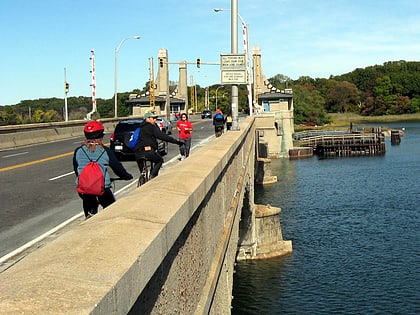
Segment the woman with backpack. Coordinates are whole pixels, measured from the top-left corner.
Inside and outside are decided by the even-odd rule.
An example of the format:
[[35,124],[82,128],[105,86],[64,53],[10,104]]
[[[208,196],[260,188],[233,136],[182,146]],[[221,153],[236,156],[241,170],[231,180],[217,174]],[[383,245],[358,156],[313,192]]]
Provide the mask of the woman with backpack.
[[97,213],[99,204],[104,208],[115,202],[115,198],[111,188],[111,180],[107,168],[109,166],[117,176],[124,180],[131,180],[133,177],[124,167],[111,150],[103,145],[104,127],[100,121],[90,121],[84,127],[85,140],[82,145],[75,149],[73,157],[73,166],[76,177],[77,190],[80,197],[83,201],[83,208],[86,219]]

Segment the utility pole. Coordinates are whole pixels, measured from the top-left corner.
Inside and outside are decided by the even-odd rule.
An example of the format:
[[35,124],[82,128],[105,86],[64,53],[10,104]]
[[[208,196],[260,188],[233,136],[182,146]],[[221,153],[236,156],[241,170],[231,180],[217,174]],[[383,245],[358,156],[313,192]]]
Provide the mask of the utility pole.
[[65,122],[68,122],[68,112],[67,99],[67,95],[69,91],[69,84],[66,79],[66,68],[64,68],[64,116]]
[[[231,54],[237,54],[238,52],[238,0],[231,0]],[[232,122],[232,130],[239,130],[238,117],[238,85],[234,84],[231,88],[231,100]]]
[[150,84],[149,89],[150,105],[151,110],[155,110],[155,89],[154,74],[154,70],[153,57],[150,57],[149,60],[149,74],[150,76],[149,81],[150,79],[149,86]]

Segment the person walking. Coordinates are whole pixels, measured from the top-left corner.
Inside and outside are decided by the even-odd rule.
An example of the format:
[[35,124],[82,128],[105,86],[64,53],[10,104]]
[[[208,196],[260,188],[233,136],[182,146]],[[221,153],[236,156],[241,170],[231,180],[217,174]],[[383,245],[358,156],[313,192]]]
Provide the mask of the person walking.
[[157,177],[164,160],[158,151],[158,143],[157,139],[168,142],[176,144],[180,146],[184,144],[184,143],[162,132],[156,124],[156,118],[159,116],[152,112],[148,112],[144,114],[144,121],[140,125],[140,136],[138,142],[134,148],[135,158],[140,171],[144,168],[143,167],[144,158],[152,162],[153,166],[150,172],[150,178]]
[[228,114],[227,115],[225,119],[226,127],[227,130],[231,130],[232,126],[232,117],[230,113]]
[[183,160],[189,156],[191,145],[191,133],[193,129],[193,125],[192,124],[188,119],[188,117],[186,113],[182,113],[180,118],[181,118],[177,123],[176,127],[179,132],[178,140],[184,143],[179,147],[181,156],[178,160]]
[[124,180],[130,180],[134,177],[128,172],[117,158],[112,150],[103,144],[104,128],[103,124],[98,121],[89,121],[84,127],[85,140],[82,145],[76,148],[73,155],[73,167],[76,177],[76,185],[78,185],[80,175],[84,168],[92,161],[96,161],[99,165],[103,173],[104,187],[103,194],[99,195],[95,195],[83,193],[79,193],[79,197],[83,200],[83,208],[86,219],[98,213],[99,203],[104,209],[116,201],[111,188],[111,180],[107,168],[109,166],[117,176]]

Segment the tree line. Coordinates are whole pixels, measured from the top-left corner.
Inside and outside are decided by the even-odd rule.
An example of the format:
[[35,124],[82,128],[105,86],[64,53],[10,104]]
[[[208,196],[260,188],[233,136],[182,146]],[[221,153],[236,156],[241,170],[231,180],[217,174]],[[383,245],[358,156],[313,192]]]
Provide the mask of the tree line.
[[293,80],[283,75],[277,75],[268,80],[279,89],[289,88],[293,89],[295,112],[295,123],[313,122],[319,125],[329,122],[328,113],[355,113],[365,116],[374,116],[395,115],[416,113],[420,111],[420,62],[409,62],[402,60],[400,61],[387,62],[382,65],[376,65],[363,68],[358,68],[351,72],[337,76],[331,76],[327,79],[323,78],[314,79],[306,76],[301,77],[297,80]]
[[[318,125],[322,125],[330,122],[329,113],[355,113],[367,116],[376,116],[406,114],[420,112],[420,62],[409,62],[402,60],[356,69],[349,73],[327,78],[312,78],[304,75],[295,81],[282,74],[278,74],[268,80],[275,87],[281,90],[288,88],[293,89],[295,123],[314,123]],[[0,106],[0,124],[4,125],[59,121],[64,121],[64,100],[59,98],[47,98],[34,100],[23,100],[18,105]],[[217,84],[209,87],[196,86],[197,112],[202,111],[206,107],[215,111],[217,94],[217,104],[225,113],[229,111],[230,105],[230,86],[222,86]],[[91,97],[69,97],[67,101],[70,120],[84,119],[92,108]],[[118,116],[130,116],[130,108],[126,102],[132,93],[142,94],[148,90],[149,82],[146,82],[144,88],[118,94]],[[96,118],[114,117],[114,99],[102,99],[98,98]],[[245,112],[249,109],[246,86],[241,84],[238,88],[239,102],[239,111]],[[205,100],[207,88],[208,101]]]

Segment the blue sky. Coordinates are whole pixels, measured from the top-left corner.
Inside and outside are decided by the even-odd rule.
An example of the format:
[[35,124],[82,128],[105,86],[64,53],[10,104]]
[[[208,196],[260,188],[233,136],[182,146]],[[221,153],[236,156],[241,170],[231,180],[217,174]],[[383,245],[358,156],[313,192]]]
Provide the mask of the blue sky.
[[[149,78],[149,58],[153,57],[157,68],[157,55],[160,48],[168,48],[169,62],[187,61],[194,62],[198,56],[204,62],[219,62],[221,54],[230,53],[230,11],[214,13],[213,8],[230,8],[231,0],[155,0],[151,1],[119,0],[71,0],[67,1],[47,0],[2,0],[0,11],[0,105],[18,104],[21,100],[54,97],[63,98],[64,67],[70,87],[69,96],[91,96],[90,51],[95,49],[96,97],[101,98],[112,98],[114,90],[114,50],[123,39],[135,35],[140,35],[142,39],[125,41],[118,52],[118,92],[125,92],[137,88],[142,89]],[[315,78],[324,78],[349,72],[355,69],[397,60],[420,61],[420,0],[381,1],[359,0],[238,0],[239,13],[249,25],[249,37],[250,51],[255,44],[261,48],[263,70],[266,77],[282,74],[294,79],[304,76]],[[200,87],[220,83],[220,71],[218,66],[204,64],[199,70],[191,64],[188,68],[188,79],[191,75]],[[178,81],[178,65],[170,65],[170,80]],[[242,51],[241,31],[238,26],[239,52]]]

